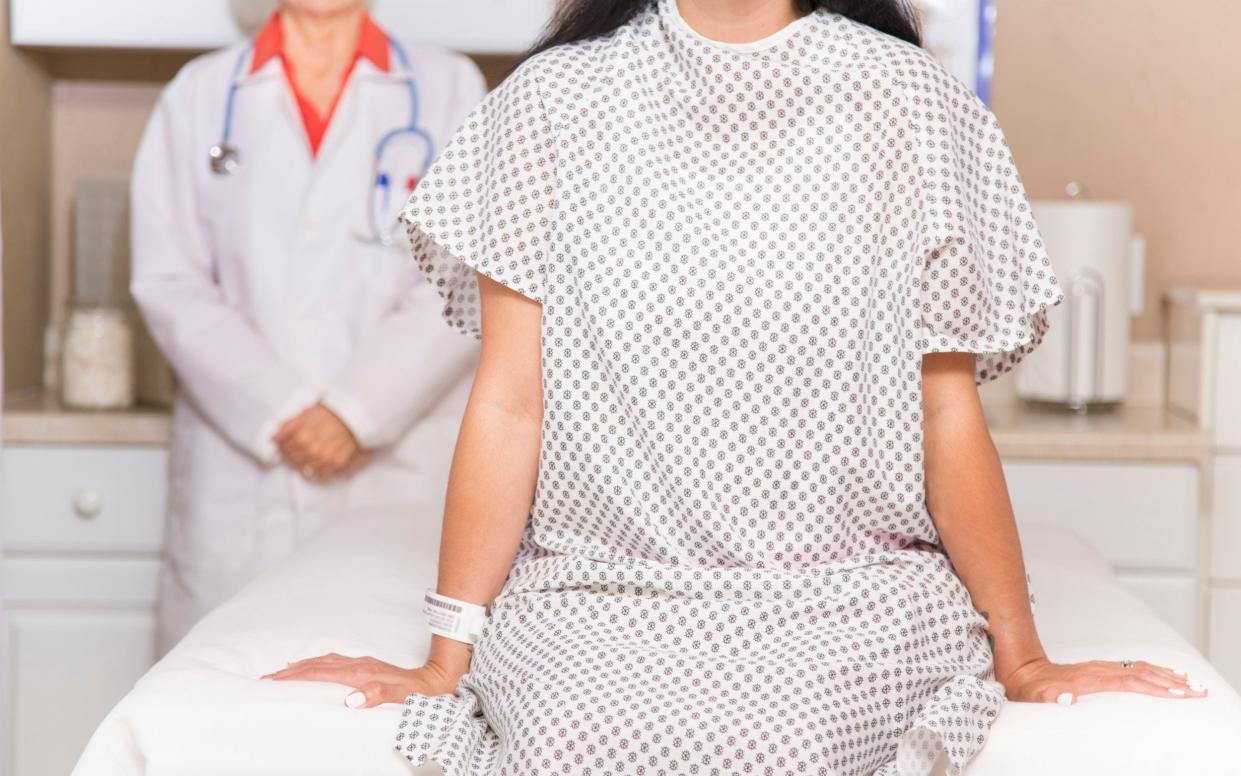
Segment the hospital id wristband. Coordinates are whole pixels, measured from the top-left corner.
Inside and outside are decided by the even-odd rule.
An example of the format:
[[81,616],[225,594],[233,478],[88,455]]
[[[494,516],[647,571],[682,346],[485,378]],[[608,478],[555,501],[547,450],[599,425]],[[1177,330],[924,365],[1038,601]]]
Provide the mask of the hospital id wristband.
[[427,590],[424,597],[424,612],[428,628],[432,634],[473,645],[481,634],[487,615],[485,607],[440,595],[432,590]]

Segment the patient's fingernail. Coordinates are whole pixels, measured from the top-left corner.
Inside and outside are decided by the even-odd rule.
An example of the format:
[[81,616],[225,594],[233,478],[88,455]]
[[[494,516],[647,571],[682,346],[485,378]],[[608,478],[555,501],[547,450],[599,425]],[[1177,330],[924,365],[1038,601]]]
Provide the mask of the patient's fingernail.
[[1181,696],[1185,695],[1185,691],[1181,689],[1177,688],[1168,688],[1169,693],[1177,696]]
[[1057,696],[1056,703],[1060,705],[1072,705],[1074,695],[1070,692],[1063,692]]
[[350,708],[357,708],[363,705],[366,701],[365,695],[359,691],[355,691],[347,696],[344,701],[346,706]]

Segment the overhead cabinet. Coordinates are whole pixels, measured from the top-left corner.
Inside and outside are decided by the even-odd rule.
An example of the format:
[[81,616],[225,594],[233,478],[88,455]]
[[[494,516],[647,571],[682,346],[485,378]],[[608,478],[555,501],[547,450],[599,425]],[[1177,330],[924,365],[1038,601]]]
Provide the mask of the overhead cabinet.
[[[200,50],[219,48],[242,38],[263,20],[276,3],[266,0],[96,0],[10,0],[10,24],[12,43],[26,46]],[[433,44],[472,53],[511,53],[526,49],[537,37],[552,12],[552,0],[375,0],[371,11],[379,23],[402,41]]]

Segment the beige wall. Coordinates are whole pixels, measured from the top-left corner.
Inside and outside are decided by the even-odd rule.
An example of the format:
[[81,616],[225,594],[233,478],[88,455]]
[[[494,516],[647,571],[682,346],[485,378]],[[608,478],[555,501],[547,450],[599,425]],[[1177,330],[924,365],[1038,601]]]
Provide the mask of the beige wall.
[[1172,3],[1161,0],[998,0],[997,59],[993,103],[1031,197],[1059,198],[1067,181],[1081,181],[1095,198],[1129,200],[1135,207],[1136,230],[1148,238],[1145,313],[1134,321],[1133,339],[1160,339],[1162,318],[1158,302],[1163,289],[1177,280],[1241,285],[1241,113],[1241,60],[1235,35],[1241,27],[1241,2],[1221,0]]
[[3,343],[5,355],[4,384],[5,391],[38,386],[41,381],[41,345],[48,304],[48,196],[50,97],[50,79],[34,60],[8,45],[8,3],[0,0],[0,201],[3,247]]
[[57,324],[63,322],[71,287],[72,231],[76,185],[81,175],[96,172],[129,172],[145,124],[161,88],[160,84],[109,82],[64,81],[53,84],[52,101],[51,258],[51,318]]

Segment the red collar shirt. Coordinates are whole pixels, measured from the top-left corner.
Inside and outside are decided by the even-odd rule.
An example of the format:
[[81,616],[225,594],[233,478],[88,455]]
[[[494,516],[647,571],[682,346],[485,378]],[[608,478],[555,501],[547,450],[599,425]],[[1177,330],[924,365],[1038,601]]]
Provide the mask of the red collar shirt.
[[284,41],[280,13],[275,13],[255,37],[250,73],[256,72],[272,59],[279,57],[288,84],[300,112],[312,156],[316,154],[355,64],[359,59],[364,58],[380,71],[386,73],[390,71],[390,61],[389,42],[386,34],[368,15],[364,15],[354,57],[345,72],[335,97],[326,114],[321,115],[310,101],[298,88],[293,66],[284,52]]

